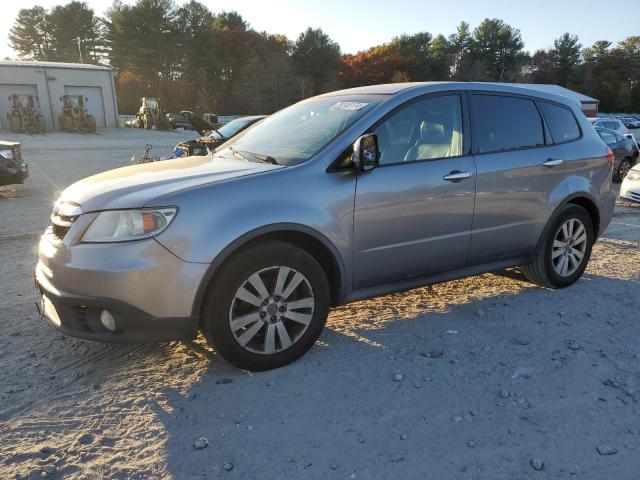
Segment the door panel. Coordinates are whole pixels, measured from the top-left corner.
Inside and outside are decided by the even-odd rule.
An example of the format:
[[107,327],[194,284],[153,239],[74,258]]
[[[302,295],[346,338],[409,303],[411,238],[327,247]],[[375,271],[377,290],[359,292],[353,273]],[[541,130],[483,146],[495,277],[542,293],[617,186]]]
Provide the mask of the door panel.
[[[445,94],[418,99],[398,109],[373,129],[378,137],[381,164],[378,168],[358,175],[354,215],[354,256],[355,268],[354,283],[356,288],[409,278],[461,267],[465,264],[469,249],[475,194],[475,166],[473,157],[464,153],[468,150],[468,133],[465,137],[462,96],[455,94]],[[467,174],[467,178],[447,180],[443,178],[455,172]]]
[[525,150],[481,155],[476,156],[477,174],[477,188],[469,264],[477,264],[529,254],[535,250],[540,233],[550,214],[549,209],[553,195],[568,194],[568,190],[564,184],[565,172],[565,165],[543,166],[542,163],[550,159],[565,159],[559,147],[550,146]]
[[463,267],[469,250],[473,214],[475,181],[474,176],[454,183],[443,180],[444,176],[456,171],[476,173],[473,157],[456,158],[380,167],[358,177],[354,221],[355,278],[356,288]]
[[559,147],[551,145],[551,136],[534,99],[525,96],[495,93],[486,94],[474,93],[470,96],[470,104],[473,121],[473,133],[475,157],[477,169],[476,198],[469,264],[477,264],[534,253],[540,234],[550,215],[550,209],[556,196],[566,196],[568,189],[564,181],[566,168],[564,155]]

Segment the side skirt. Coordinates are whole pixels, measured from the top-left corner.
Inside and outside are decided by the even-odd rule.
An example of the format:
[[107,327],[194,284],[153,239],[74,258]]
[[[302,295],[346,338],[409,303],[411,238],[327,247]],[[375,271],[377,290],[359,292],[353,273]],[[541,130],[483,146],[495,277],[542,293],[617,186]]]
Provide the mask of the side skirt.
[[341,305],[357,301],[394,293],[401,292],[421,287],[427,285],[445,282],[470,276],[492,272],[529,263],[533,260],[531,256],[522,256],[513,258],[465,267],[458,269],[425,276],[411,278],[389,283],[367,287],[349,292],[340,304]]

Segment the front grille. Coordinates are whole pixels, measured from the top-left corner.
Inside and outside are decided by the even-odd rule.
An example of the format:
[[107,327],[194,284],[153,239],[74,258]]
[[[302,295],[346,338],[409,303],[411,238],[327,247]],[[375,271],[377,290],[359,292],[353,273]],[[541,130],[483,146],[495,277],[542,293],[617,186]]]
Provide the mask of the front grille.
[[628,192],[629,197],[634,200],[639,201],[640,201],[640,193],[632,192]]

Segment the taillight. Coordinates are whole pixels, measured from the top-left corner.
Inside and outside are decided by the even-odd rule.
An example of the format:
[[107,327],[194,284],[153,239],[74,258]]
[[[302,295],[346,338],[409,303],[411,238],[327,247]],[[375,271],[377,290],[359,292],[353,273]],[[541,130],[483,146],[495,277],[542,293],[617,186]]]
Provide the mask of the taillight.
[[608,163],[613,167],[614,163],[614,155],[611,149],[607,146],[606,147],[606,158]]

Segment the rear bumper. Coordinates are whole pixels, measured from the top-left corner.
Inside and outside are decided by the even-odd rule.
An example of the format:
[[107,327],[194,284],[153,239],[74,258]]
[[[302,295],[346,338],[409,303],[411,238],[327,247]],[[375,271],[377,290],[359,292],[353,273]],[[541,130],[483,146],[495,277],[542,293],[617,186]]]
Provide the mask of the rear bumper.
[[[59,331],[68,335],[96,341],[127,343],[143,343],[193,339],[197,335],[198,321],[196,316],[161,318],[155,317],[134,306],[118,300],[88,295],[82,295],[61,291],[54,286],[43,272],[43,266],[39,262],[35,272],[35,284],[41,295],[38,304],[38,311],[44,317]],[[100,321],[100,313],[106,309],[115,320],[115,329],[109,331]],[[45,309],[45,297],[50,303]]]

